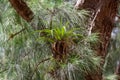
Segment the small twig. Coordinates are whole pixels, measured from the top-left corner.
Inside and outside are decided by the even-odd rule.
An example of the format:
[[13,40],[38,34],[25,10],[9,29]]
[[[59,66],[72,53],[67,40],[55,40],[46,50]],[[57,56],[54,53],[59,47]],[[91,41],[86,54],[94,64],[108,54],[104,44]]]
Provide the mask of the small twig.
[[115,24],[117,22],[120,22],[120,15],[118,14],[116,14],[115,20]]
[[91,32],[93,28],[94,21],[95,21],[97,16],[100,11],[100,8],[99,8],[96,13],[91,23],[90,24],[89,33],[88,31],[88,36],[91,35]]
[[119,18],[120,18],[120,15],[119,14],[115,15]]
[[10,36],[7,41],[9,41],[9,40],[14,38],[14,37],[26,29],[27,28],[24,28],[20,30],[20,31],[10,35]]
[[78,9],[82,6],[85,1],[86,0],[77,0],[76,5],[75,3],[74,9]]
[[31,79],[33,77],[35,72],[37,71],[40,64],[51,59],[50,57],[45,59],[44,59],[36,64],[32,75],[31,74]]

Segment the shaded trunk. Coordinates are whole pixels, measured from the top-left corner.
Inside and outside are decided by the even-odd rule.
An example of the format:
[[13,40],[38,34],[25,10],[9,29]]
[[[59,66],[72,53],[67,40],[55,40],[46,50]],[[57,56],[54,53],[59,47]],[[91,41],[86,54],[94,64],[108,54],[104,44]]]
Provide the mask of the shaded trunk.
[[[110,39],[112,30],[114,27],[114,22],[116,14],[117,14],[118,4],[119,3],[118,0],[83,0],[84,1],[84,4],[82,1],[82,0],[78,0],[80,2],[82,2],[82,3],[77,4],[79,3],[77,3],[75,6],[75,8],[79,9],[83,8],[81,9],[86,9],[90,11],[91,11],[91,16],[92,14],[94,18],[95,16],[96,15],[96,16],[94,23],[95,25],[94,27],[93,25],[92,32],[96,32],[99,33],[99,37],[100,41],[97,45],[98,46],[94,46],[94,48],[96,51],[97,55],[102,57],[103,59],[103,61],[101,61],[101,67],[103,67],[105,58],[107,54],[107,49]],[[102,70],[99,69],[97,73],[96,71],[95,74],[87,75],[86,76],[86,80],[102,80]],[[97,15],[96,14],[96,13],[99,9],[99,11]]]
[[25,2],[24,0],[9,0],[9,1],[14,8],[21,17],[28,22],[30,22],[33,18],[33,13]]

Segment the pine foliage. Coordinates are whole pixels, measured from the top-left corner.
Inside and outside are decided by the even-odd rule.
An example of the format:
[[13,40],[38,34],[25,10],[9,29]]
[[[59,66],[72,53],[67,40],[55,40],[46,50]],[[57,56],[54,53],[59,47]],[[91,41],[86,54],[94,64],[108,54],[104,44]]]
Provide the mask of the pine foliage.
[[83,76],[89,73],[87,72],[93,72],[100,66],[99,64],[101,59],[95,55],[95,53],[91,48],[91,44],[96,42],[97,40],[98,42],[97,34],[91,34],[89,37],[87,34],[87,20],[89,16],[88,14],[89,12],[84,10],[76,11],[73,6],[69,3],[65,2],[65,3],[60,0],[56,2],[49,1],[50,3],[49,5],[47,1],[46,2],[37,0],[32,0],[28,1],[29,6],[31,7],[33,11],[35,16],[33,20],[30,24],[23,20],[15,11],[10,5],[10,3],[6,0],[2,0],[4,1],[0,1],[0,35],[1,37],[0,42],[1,40],[0,47],[0,74],[1,80],[81,80],[79,79],[84,80],[85,76]]

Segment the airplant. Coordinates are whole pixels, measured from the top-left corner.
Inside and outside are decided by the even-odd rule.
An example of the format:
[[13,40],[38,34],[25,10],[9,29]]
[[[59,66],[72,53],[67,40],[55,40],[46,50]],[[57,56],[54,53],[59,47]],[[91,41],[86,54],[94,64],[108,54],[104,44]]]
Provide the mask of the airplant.
[[[56,79],[57,78],[60,78],[62,74],[68,75],[67,74],[70,72],[66,70],[70,68],[70,65],[73,69],[74,75],[76,75],[76,69],[80,70],[80,72],[86,72],[82,74],[87,74],[87,71],[91,71],[90,69],[91,67],[93,71],[94,70],[99,66],[99,63],[101,59],[93,54],[94,52],[88,47],[90,47],[89,43],[94,42],[97,40],[97,34],[91,34],[91,36],[87,36],[83,34],[80,33],[81,29],[79,28],[74,28],[76,27],[69,28],[69,26],[67,25],[63,25],[62,27],[60,23],[59,25],[61,26],[53,26],[53,28],[51,29],[45,29],[37,31],[38,32],[40,32],[40,36],[38,40],[39,41],[43,41],[50,45],[51,52],[52,56],[52,60],[49,62],[53,63],[53,62],[56,64],[52,65],[54,64],[49,65],[50,69],[48,72],[49,73]],[[69,80],[70,76],[69,74],[68,79],[66,80]],[[76,76],[70,75],[74,77]],[[87,46],[85,49],[86,44]],[[71,71],[70,74],[72,73]],[[58,75],[56,75],[57,73]],[[59,75],[59,77],[57,76]],[[63,78],[65,78],[64,76]],[[51,66],[53,67],[50,67]],[[61,72],[63,73],[60,73]]]
[[63,60],[68,54],[73,48],[74,50],[75,42],[80,40],[81,39],[82,40],[84,38],[82,34],[77,33],[77,32],[79,28],[66,29],[68,28],[66,26],[62,26],[60,27],[55,27],[52,29],[48,29],[40,30],[40,35],[42,36],[38,39],[43,40],[50,43],[51,45],[52,50],[53,54],[53,56],[56,60],[63,61]]

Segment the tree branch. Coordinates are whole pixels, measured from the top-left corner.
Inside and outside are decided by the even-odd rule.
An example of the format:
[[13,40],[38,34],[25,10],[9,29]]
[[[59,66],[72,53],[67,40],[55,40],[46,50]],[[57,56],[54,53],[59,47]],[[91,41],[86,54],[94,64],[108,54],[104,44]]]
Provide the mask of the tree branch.
[[21,29],[20,31],[10,35],[10,36],[7,41],[8,41],[13,38],[20,33],[25,30],[27,29],[25,28]]
[[40,64],[51,59],[50,57],[45,59],[44,59],[36,64],[32,75],[31,74],[31,79],[33,77],[35,72],[37,71]]
[[31,21],[33,18],[33,13],[25,2],[26,1],[20,0],[9,0],[9,1],[14,8],[21,17],[28,22],[32,22]]

